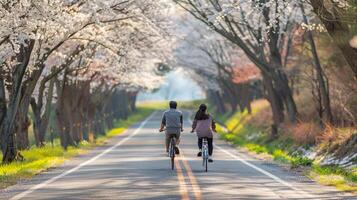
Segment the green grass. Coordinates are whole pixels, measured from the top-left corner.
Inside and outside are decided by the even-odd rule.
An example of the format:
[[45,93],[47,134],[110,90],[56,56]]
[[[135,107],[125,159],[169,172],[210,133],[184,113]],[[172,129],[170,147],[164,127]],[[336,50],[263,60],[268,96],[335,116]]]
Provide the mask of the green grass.
[[149,101],[145,102],[141,102],[137,103],[137,107],[140,108],[152,109],[156,110],[160,110],[168,108],[168,103],[169,105],[168,101]]
[[[130,126],[139,121],[143,119],[153,112],[153,108],[143,107],[139,107],[137,111],[133,113],[125,120],[120,120],[115,123],[117,128],[108,131],[105,136],[101,136],[97,138],[95,143],[89,143],[84,141],[77,147],[69,147],[66,152],[60,145],[60,142],[57,138],[54,142],[54,146],[48,145],[41,148],[33,147],[28,150],[21,151],[21,153],[24,157],[24,161],[19,161],[8,164],[0,164],[0,188],[4,188],[11,185],[15,184],[18,180],[30,178],[35,175],[52,167],[57,166],[61,164],[66,160],[73,157],[84,153],[96,146],[103,144],[105,140],[118,135],[122,133]],[[3,157],[0,155],[0,159]]]
[[[146,102],[140,102],[136,105],[139,107],[149,108],[157,110],[164,110],[169,108],[169,101],[148,101]],[[206,100],[195,100],[191,101],[178,101],[178,109],[182,109],[197,110],[200,104],[204,103],[208,103],[207,102]]]
[[[238,112],[231,115],[224,121],[224,125],[227,127],[228,131],[223,131],[225,130],[221,127],[216,128],[222,139],[226,140],[236,146],[244,148],[254,153],[266,155],[278,163],[282,164],[289,165],[293,168],[304,166],[307,167],[306,175],[311,178],[324,185],[330,185],[344,191],[349,191],[357,194],[357,167],[349,170],[336,166],[322,166],[310,159],[297,154],[292,154],[298,145],[294,144],[293,141],[288,138],[279,138],[273,141],[269,140],[268,134],[264,130],[249,123],[249,116],[247,112],[242,113]],[[258,110],[253,108],[253,115],[259,114]]]
[[197,110],[198,110],[199,106],[204,103],[205,104],[207,104],[207,101],[205,100],[194,100],[192,101],[179,101],[178,104],[179,108],[182,109]]
[[340,190],[352,192],[352,193],[357,194],[357,167],[355,167],[349,170],[347,170],[338,166],[321,166],[317,164],[313,164],[311,172],[310,170],[307,175],[321,184],[326,185],[334,186]]
[[31,177],[45,170],[63,163],[67,159],[85,152],[89,149],[95,145],[84,142],[77,147],[69,147],[67,151],[64,151],[60,145],[57,139],[53,148],[49,145],[45,147],[39,148],[34,147],[29,150],[21,151],[21,154],[24,156],[25,160],[21,162],[20,161],[14,162],[10,164],[0,164],[0,188],[2,188],[15,184],[18,180]]

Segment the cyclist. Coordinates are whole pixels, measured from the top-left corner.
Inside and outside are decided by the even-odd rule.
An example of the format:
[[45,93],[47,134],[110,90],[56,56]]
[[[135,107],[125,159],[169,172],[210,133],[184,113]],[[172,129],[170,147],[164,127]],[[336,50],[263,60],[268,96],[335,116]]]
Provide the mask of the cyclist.
[[176,146],[175,153],[177,154],[181,153],[179,151],[178,145],[180,141],[180,135],[183,130],[183,116],[181,111],[177,110],[177,102],[173,101],[170,101],[169,104],[170,109],[164,112],[162,119],[161,126],[159,131],[162,132],[166,127],[166,136],[165,140],[166,146],[166,152],[170,151],[169,150],[170,136],[173,135],[176,139]]
[[201,104],[195,116],[192,126],[192,132],[196,131],[198,139],[198,142],[199,152],[197,155],[198,157],[202,156],[202,144],[203,138],[207,138],[209,153],[210,158],[209,156],[208,162],[213,162],[212,158],[211,158],[213,151],[213,132],[216,132],[216,127],[215,122],[211,115],[207,113],[207,107],[205,104]]

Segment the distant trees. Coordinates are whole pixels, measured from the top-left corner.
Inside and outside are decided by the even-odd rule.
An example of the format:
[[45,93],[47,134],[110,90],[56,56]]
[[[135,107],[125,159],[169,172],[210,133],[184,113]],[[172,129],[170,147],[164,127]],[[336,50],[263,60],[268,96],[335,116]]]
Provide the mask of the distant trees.
[[[202,31],[200,24],[195,24],[193,31],[188,31],[189,33],[181,42],[176,55],[179,65],[195,72],[199,76],[195,76],[195,81],[201,77],[203,87],[207,92],[209,98],[208,99],[215,102],[220,112],[224,112],[228,110],[236,111],[238,104],[243,111],[247,108],[250,112],[250,103],[253,98],[253,91],[249,84],[244,84],[243,81],[238,84],[236,73],[239,68],[243,67],[247,59],[241,51],[229,42],[212,31]],[[229,103],[229,108],[223,103],[225,102]]]

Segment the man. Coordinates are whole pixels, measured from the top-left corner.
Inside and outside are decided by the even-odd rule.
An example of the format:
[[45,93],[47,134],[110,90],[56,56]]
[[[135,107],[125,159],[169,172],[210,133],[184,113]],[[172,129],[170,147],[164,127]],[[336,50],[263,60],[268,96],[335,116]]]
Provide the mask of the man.
[[[159,131],[162,132],[166,127],[166,136],[165,140],[166,146],[166,152],[168,152],[169,148],[170,139],[170,135],[175,135],[176,140],[176,144],[178,145],[180,141],[180,135],[183,130],[183,116],[181,111],[177,110],[177,102],[171,100],[169,104],[170,108],[170,109],[164,112],[162,119],[161,126]],[[179,150],[177,145],[175,150],[176,154],[179,154]]]

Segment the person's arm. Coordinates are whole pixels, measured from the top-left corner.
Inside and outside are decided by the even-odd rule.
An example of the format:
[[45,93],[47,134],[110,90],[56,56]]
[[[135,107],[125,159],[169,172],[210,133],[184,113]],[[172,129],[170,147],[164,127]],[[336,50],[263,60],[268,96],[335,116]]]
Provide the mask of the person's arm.
[[194,118],[192,125],[192,131],[190,132],[194,132],[196,128],[197,124],[197,120],[195,119]]
[[218,132],[216,130],[216,123],[214,119],[212,117],[212,122],[211,126],[213,127],[211,127],[214,132]]
[[181,132],[183,132],[183,115],[181,114],[180,118],[181,128]]
[[166,125],[166,120],[165,113],[162,118],[161,125],[159,130],[160,132],[164,131],[164,129]]

